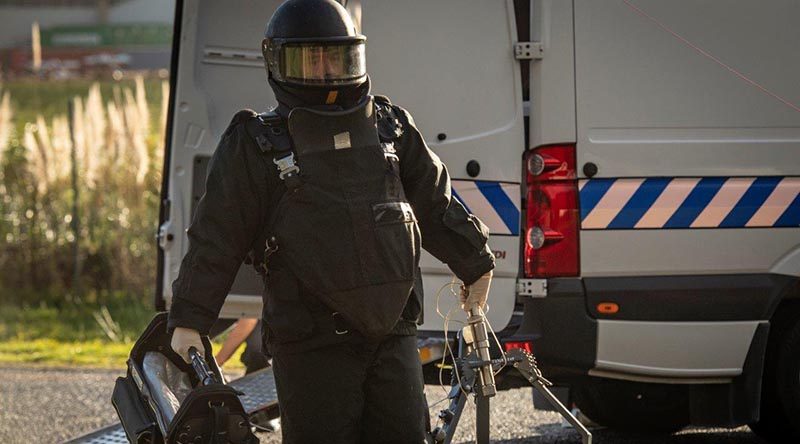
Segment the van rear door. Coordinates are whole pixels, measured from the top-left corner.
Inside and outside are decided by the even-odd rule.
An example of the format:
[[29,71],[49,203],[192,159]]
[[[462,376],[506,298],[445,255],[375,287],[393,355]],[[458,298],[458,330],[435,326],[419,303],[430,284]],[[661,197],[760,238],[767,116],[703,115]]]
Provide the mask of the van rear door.
[[[204,192],[207,165],[223,131],[236,111],[245,108],[265,110],[276,103],[266,80],[260,49],[265,24],[280,2],[280,0],[243,1],[204,1],[177,1],[171,93],[171,130],[167,137],[169,147],[164,174],[167,199],[162,204],[163,220],[158,234],[163,255],[160,267],[163,298],[168,305],[172,295],[171,284],[177,277],[181,261],[188,248],[187,230],[197,203]],[[251,266],[241,266],[220,317],[260,316],[262,283]]]

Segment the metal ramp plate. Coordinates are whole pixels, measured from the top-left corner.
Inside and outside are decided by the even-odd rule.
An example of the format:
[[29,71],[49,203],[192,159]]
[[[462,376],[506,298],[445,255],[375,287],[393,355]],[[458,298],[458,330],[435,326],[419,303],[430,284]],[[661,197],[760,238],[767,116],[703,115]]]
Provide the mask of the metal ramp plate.
[[[245,409],[251,415],[277,405],[277,394],[272,368],[265,368],[227,383],[244,394],[240,398]],[[77,438],[65,442],[64,444],[129,444],[121,424],[117,423],[102,428]]]
[[65,444],[128,444],[129,442],[121,424],[115,423],[85,435],[66,442]]
[[271,366],[229,382],[229,385],[238,390],[244,394],[240,398],[245,409],[250,415],[273,406],[277,404],[278,399],[274,377]]

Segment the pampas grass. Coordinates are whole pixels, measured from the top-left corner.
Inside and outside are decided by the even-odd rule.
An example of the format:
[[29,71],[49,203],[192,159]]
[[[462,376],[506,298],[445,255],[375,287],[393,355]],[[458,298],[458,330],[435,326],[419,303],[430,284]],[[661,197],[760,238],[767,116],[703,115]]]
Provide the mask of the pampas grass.
[[78,163],[77,168],[85,186],[92,189],[110,180],[110,175],[132,180],[141,187],[151,168],[152,147],[148,147],[147,140],[150,133],[150,116],[142,77],[136,77],[135,89],[124,88],[109,101],[104,103],[98,83],[92,85],[87,96],[73,98],[72,136],[70,132],[68,116],[55,116],[49,126],[40,114],[36,121],[26,126],[25,145],[28,149],[28,161],[31,174],[36,178],[40,191],[45,192],[52,184],[69,176],[71,151],[74,142]]
[[12,111],[10,101],[10,94],[7,90],[3,92],[0,86],[0,92],[2,92],[2,98],[0,98],[0,164],[2,164],[5,152],[6,152],[11,134],[12,128]]
[[[72,288],[72,273],[77,263],[83,282],[81,287],[89,289],[118,289],[143,291],[150,288],[155,277],[155,243],[152,235],[156,232],[168,92],[168,82],[161,83],[162,98],[151,114],[161,117],[159,121],[152,121],[143,77],[138,76],[130,86],[116,86],[104,96],[98,83],[91,84],[85,93],[68,99],[71,104],[71,115],[38,116],[23,125],[24,130],[15,137],[23,160],[22,171],[15,170],[14,175],[22,174],[12,187],[8,178],[1,178],[0,188],[16,190],[1,200],[10,204],[0,207],[7,225],[0,224],[0,242],[6,241],[0,255],[0,288]],[[10,93],[0,91],[0,157],[14,138]],[[79,224],[73,226],[73,207],[77,199]],[[77,240],[79,254],[75,257],[72,248]],[[80,229],[75,239],[75,226]],[[73,168],[77,176],[73,184]]]

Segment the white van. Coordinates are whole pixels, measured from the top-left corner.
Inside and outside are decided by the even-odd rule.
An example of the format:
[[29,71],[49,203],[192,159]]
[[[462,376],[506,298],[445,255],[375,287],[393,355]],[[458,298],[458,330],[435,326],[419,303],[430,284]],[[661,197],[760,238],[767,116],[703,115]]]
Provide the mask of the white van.
[[[731,426],[751,423],[759,434],[770,437],[800,435],[800,105],[800,3],[792,1],[522,0],[342,0],[367,37],[368,67],[375,92],[410,110],[429,145],[448,165],[455,195],[492,230],[490,242],[497,259],[488,317],[505,345],[532,348],[549,377],[569,388],[569,397],[592,420],[622,429],[673,430],[689,424]],[[161,245],[157,303],[168,308],[172,284],[188,246],[185,232],[203,190],[207,162],[232,115],[241,108],[266,110],[275,104],[258,49],[265,25],[279,0],[177,1],[168,138],[159,239]],[[438,314],[456,306],[451,295],[436,292],[453,278],[445,266],[427,255],[423,259],[425,311],[421,337],[441,337],[444,323]],[[261,315],[261,283],[251,267],[244,265],[221,313],[228,318]],[[500,386],[520,386],[509,372]]]

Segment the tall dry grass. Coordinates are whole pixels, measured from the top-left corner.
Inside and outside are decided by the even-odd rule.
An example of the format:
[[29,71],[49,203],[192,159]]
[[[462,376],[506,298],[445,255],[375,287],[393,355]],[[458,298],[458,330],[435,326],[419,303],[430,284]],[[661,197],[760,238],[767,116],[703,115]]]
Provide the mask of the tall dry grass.
[[[166,81],[161,85],[164,94],[157,122],[151,119],[143,78],[137,77],[132,87],[115,87],[111,95],[104,98],[99,84],[94,83],[84,95],[71,98],[71,115],[39,116],[33,121],[25,123],[23,134],[17,136],[19,149],[9,146],[13,131],[11,106],[8,92],[3,93],[0,103],[0,156],[4,153],[17,157],[6,162],[0,157],[0,165],[4,165],[0,186],[3,221],[0,225],[0,291],[9,299],[9,289],[26,289],[64,295],[72,299],[89,298],[99,290],[145,292],[153,286],[155,271],[155,249],[154,234],[156,230],[168,87]],[[77,267],[79,279],[76,283],[72,277]],[[85,289],[80,295],[73,292],[75,288]]]
[[8,145],[12,130],[12,118],[13,116],[10,101],[10,93],[7,91],[3,91],[1,84],[0,86],[0,162],[1,165],[3,161],[3,157]]

